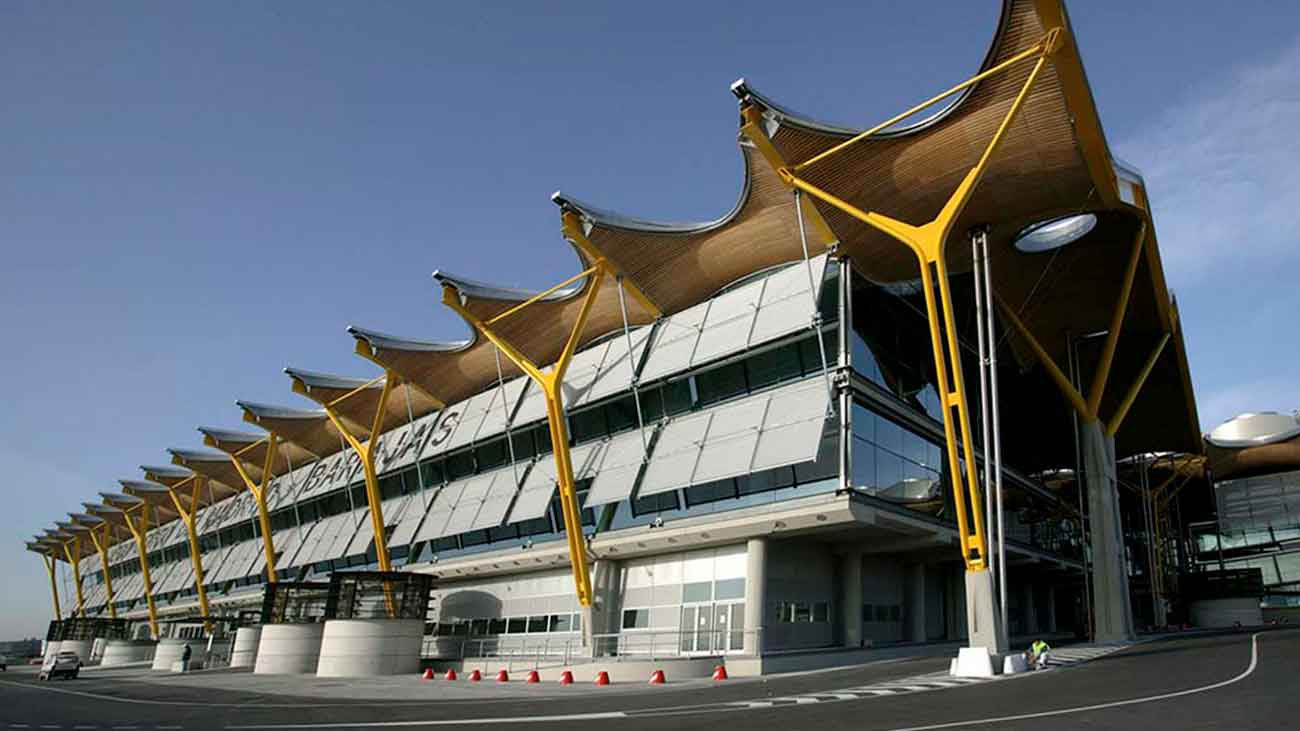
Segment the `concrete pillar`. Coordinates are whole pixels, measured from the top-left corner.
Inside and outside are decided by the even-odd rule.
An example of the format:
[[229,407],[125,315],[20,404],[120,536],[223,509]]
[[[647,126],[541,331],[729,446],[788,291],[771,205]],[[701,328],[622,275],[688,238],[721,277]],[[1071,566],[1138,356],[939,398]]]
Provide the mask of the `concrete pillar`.
[[1024,583],[1022,594],[1023,612],[1023,624],[1024,632],[1028,635],[1032,635],[1037,634],[1040,630],[1038,619],[1034,587],[1032,583]]
[[841,557],[841,572],[842,582],[840,602],[843,645],[847,648],[860,648],[863,643],[862,620],[863,592],[862,569],[863,559],[861,554],[853,552]]
[[1130,640],[1135,637],[1124,554],[1124,546],[1116,478],[1115,441],[1103,433],[1100,422],[1080,423],[1079,432],[1084,468],[1084,482],[1087,493],[1092,561],[1092,600],[1097,642]]
[[976,571],[965,570],[967,632],[969,640],[968,645],[973,648],[978,647],[985,648],[991,653],[1002,653],[1007,647],[1006,638],[1002,636],[1001,628],[995,611],[996,603],[992,574],[990,570]]
[[924,642],[927,638],[926,565],[918,563],[910,565],[905,568],[905,587],[906,625],[904,635],[907,640],[914,642]]
[[745,589],[745,617],[743,651],[745,655],[760,656],[763,649],[764,622],[766,603],[766,570],[768,542],[766,538],[754,538],[747,542],[746,578]]
[[617,646],[617,641],[603,636],[620,633],[620,625],[616,619],[619,615],[618,599],[620,595],[619,589],[621,580],[620,563],[614,560],[602,559],[595,562],[592,568],[593,586],[593,605],[582,610],[584,643],[594,656],[607,655]]
[[1054,586],[1048,586],[1046,590],[1047,596],[1046,631],[1053,634],[1058,631],[1056,611],[1056,592]]

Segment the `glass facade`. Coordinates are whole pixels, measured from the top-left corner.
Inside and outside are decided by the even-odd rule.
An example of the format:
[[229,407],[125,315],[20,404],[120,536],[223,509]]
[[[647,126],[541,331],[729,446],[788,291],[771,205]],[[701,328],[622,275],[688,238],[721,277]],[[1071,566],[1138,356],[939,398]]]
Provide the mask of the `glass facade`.
[[[854,394],[851,418],[851,487],[856,491],[949,523],[953,521],[944,450],[934,433],[941,433],[942,413],[935,388],[928,327],[916,287],[909,285],[876,286],[854,275],[852,325],[849,339],[851,368],[882,392]],[[738,353],[727,353],[702,366],[641,385],[636,398],[628,390],[570,410],[568,423],[572,446],[578,447],[638,429],[637,397],[647,429],[665,419],[715,407],[794,382],[823,378],[823,364],[837,365],[838,267],[830,266],[823,287],[819,314],[829,326],[822,334],[806,330]],[[838,420],[828,419],[814,460],[627,499],[581,511],[584,530],[591,533],[740,509],[840,489]],[[534,460],[551,460],[550,433],[544,420],[514,425],[506,434],[495,435],[381,477],[378,490],[386,501],[414,494],[428,511],[431,493],[456,480],[509,467],[513,453],[521,483]],[[540,517],[389,547],[396,564],[418,563],[564,538],[558,494]],[[1082,548],[1074,521],[1065,519],[1059,503],[1013,486],[1008,491],[1007,537],[1067,557],[1080,557]],[[366,507],[364,484],[359,483],[273,510],[270,525],[279,533]],[[367,550],[279,572],[283,580],[306,580],[341,568],[376,567],[373,541]],[[205,555],[260,537],[256,520],[245,520],[199,537]],[[929,436],[873,406],[883,395],[933,427]],[[151,567],[188,561],[188,547],[182,543],[158,549],[150,558]],[[262,576],[225,577],[208,588],[218,593],[261,582]],[[130,560],[113,566],[114,577],[133,574],[138,568]],[[159,599],[180,599],[194,594],[193,585],[186,585]],[[580,505],[592,481],[583,479],[577,484]],[[817,607],[794,610],[796,617],[817,615]]]

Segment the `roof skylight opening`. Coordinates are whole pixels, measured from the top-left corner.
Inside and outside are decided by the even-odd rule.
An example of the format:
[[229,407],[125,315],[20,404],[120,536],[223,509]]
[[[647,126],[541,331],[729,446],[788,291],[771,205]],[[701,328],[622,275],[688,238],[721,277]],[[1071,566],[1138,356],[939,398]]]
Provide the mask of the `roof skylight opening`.
[[1013,243],[1016,249],[1024,253],[1039,253],[1055,250],[1078,240],[1093,230],[1097,223],[1097,215],[1090,213],[1070,215],[1036,223],[1026,227],[1016,237]]

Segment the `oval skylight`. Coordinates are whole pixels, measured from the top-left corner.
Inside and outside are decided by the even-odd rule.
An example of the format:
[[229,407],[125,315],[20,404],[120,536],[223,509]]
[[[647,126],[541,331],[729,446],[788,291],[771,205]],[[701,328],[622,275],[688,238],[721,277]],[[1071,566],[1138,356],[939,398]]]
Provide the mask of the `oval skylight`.
[[1013,243],[1018,250],[1025,253],[1036,253],[1050,251],[1072,243],[1093,230],[1097,222],[1097,215],[1090,213],[1076,214],[1041,222],[1028,226],[1019,233]]

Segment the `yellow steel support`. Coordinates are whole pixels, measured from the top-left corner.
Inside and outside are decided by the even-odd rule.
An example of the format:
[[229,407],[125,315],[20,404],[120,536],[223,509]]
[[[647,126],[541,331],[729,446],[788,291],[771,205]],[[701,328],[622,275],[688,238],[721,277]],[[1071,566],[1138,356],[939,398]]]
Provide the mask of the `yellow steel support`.
[[1119,429],[1156,363],[1164,348],[1171,338],[1170,333],[1165,332],[1150,353],[1141,370],[1131,385],[1109,421],[1105,430],[1107,436],[1113,437]]
[[[209,605],[206,590],[201,551],[196,528],[197,507],[206,478],[196,473],[180,483],[168,488],[168,495],[180,518],[186,526],[194,576],[194,581],[205,629],[209,634],[212,630]],[[182,502],[180,490],[187,485],[189,489],[189,504],[187,508]],[[274,567],[269,565],[270,570],[274,572]]]
[[[146,540],[146,535],[149,528],[149,519],[150,505],[146,502],[141,502],[137,506],[126,508],[121,508],[124,519],[135,540],[141,569],[150,627],[152,635],[155,639],[159,637],[156,606],[153,595]],[[138,511],[138,515],[132,515],[133,511]]]
[[587,237],[580,216],[570,211],[565,211],[562,216],[562,230],[564,237],[585,253],[591,261],[603,261],[606,273],[622,278],[624,290],[657,319],[663,315],[661,308],[649,298],[641,288],[632,282],[630,277],[612,264],[604,255]]
[[[964,560],[969,571],[987,570],[987,549],[979,486],[976,480],[976,462],[971,446],[972,438],[945,253],[948,235],[988,167],[990,161],[1049,58],[1059,45],[1059,29],[1053,29],[1035,46],[936,97],[792,168],[782,168],[777,171],[784,182],[817,198],[907,245],[918,258],[936,367],[936,381],[944,403],[944,423],[949,472],[953,476],[954,500]],[[875,212],[864,211],[795,175],[804,169],[992,75],[1035,57],[1036,61],[1025,82],[976,165],[968,173],[933,220],[918,227]],[[962,486],[963,464],[965,473],[965,495]]]
[[1119,296],[1115,306],[1110,327],[1090,390],[1087,407],[1092,414],[1099,413],[1101,401],[1110,372],[1136,274],[1146,240],[1147,223],[1143,220],[1135,237],[1132,251],[1126,269]]
[[109,544],[110,530],[110,525],[106,520],[99,524],[104,534],[102,538],[96,534],[95,526],[87,526],[90,536],[99,556],[106,589],[106,599],[110,618],[117,619],[117,613],[114,601],[114,592],[107,550]]
[[53,605],[56,619],[61,621],[62,617],[57,583],[56,570],[56,559],[53,555],[42,553],[41,556],[49,577],[52,594]]
[[[546,398],[549,428],[572,571],[579,603],[584,607],[592,606],[592,592],[579,507],[577,501],[567,429],[565,421],[562,387],[564,376],[575,352],[609,265],[602,256],[589,271],[587,290],[572,330],[559,357],[550,372],[546,372],[466,308],[462,304],[454,287],[444,284],[443,302],[470,323],[536,383]],[[500,320],[499,315],[489,322]]]
[[62,544],[63,552],[73,570],[75,594],[77,602],[77,615],[86,616],[84,604],[80,566],[80,559],[81,541],[79,536],[75,536]]
[[1084,422],[1091,422],[1097,420],[1097,414],[1089,408],[1087,401],[1083,397],[1028,328],[1020,319],[1012,308],[1000,297],[995,294],[995,302],[1001,309],[1007,322],[1013,327],[1034,353],[1036,357],[1058,388],[1078,413]]
[[278,436],[272,431],[266,441],[267,449],[263,467],[261,483],[254,481],[245,468],[240,455],[244,451],[263,443],[259,441],[230,456],[230,460],[247,488],[254,497],[258,512],[258,516],[266,561],[267,583],[275,583],[278,579],[275,567],[275,557],[274,544],[266,499],[266,492],[272,476],[273,460],[277,448]]
[[[741,114],[745,121],[740,130],[746,136],[774,170],[780,170],[786,167],[787,163],[769,139],[764,128],[761,112],[752,107],[746,107]],[[799,202],[804,219],[811,223],[823,245],[830,247],[837,239],[817,209],[812,199],[801,196]]]
[[[368,439],[364,444],[349,430],[336,410],[336,405],[342,398],[323,404],[328,417],[340,434],[361,458],[366,490],[367,502],[369,509],[379,570],[387,572],[392,570],[382,509],[382,497],[379,490],[375,458],[387,403],[393,387],[399,378],[394,372],[386,371],[378,404],[370,426]],[[299,382],[295,381],[294,390],[306,396],[311,397]],[[391,593],[388,598],[390,612],[394,605]]]

